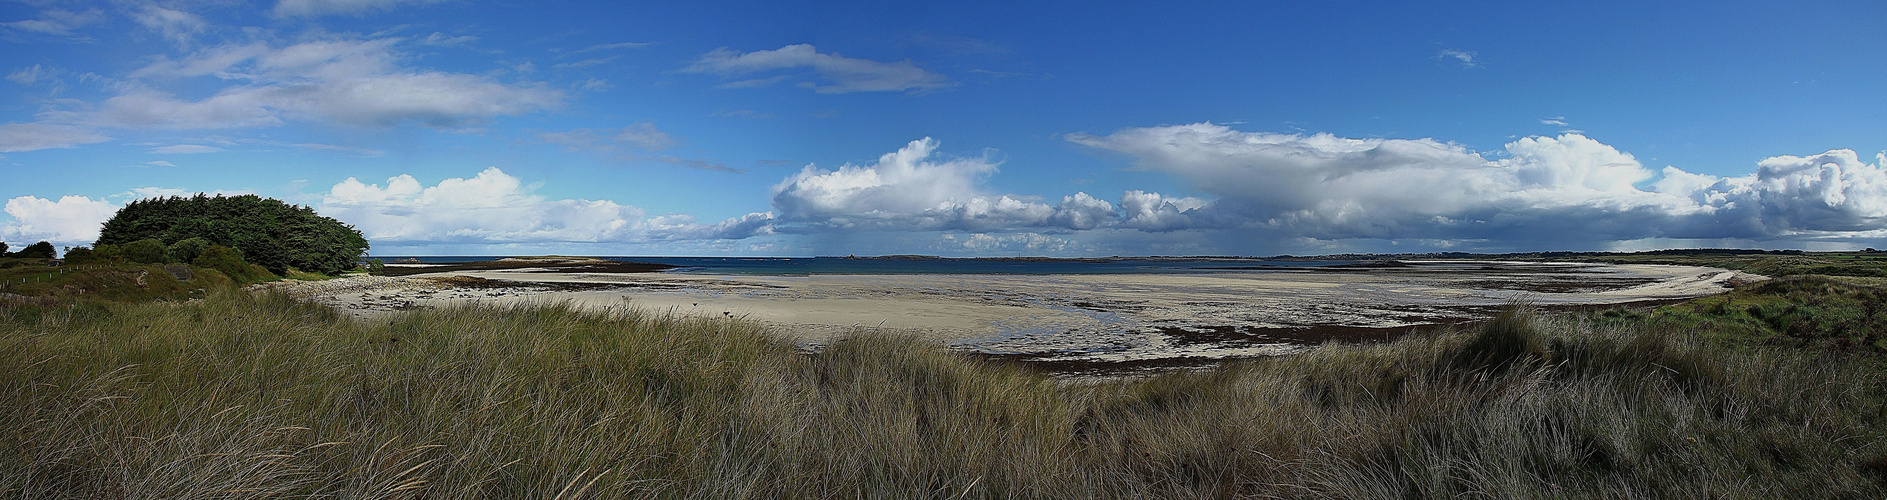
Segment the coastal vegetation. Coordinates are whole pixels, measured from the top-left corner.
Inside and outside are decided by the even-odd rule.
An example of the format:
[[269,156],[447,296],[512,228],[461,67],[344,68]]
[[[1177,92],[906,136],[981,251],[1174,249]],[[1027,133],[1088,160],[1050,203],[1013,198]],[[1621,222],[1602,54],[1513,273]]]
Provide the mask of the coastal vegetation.
[[36,243],[29,245],[15,252],[8,252],[8,245],[4,242],[0,242],[0,258],[37,259],[50,259],[54,257],[55,250],[51,242],[41,241]]
[[410,310],[379,321],[349,321],[330,309],[274,293],[215,288],[200,300],[111,301],[88,299],[0,307],[0,495],[19,498],[250,497],[438,498],[489,497],[933,498],[1516,497],[1777,497],[1878,498],[1887,493],[1887,376],[1877,334],[1884,292],[1864,283],[1804,275],[1779,279],[1679,305],[1550,315],[1515,306],[1490,321],[1382,343],[1328,345],[1305,354],[1228,363],[1210,369],[1130,379],[1075,382],[1051,380],[1022,364],[985,362],[920,340],[869,332],[811,351],[738,319],[686,317],[630,309],[580,310],[564,304]]
[[199,194],[192,197],[147,198],[129,203],[104,223],[94,250],[104,251],[106,246],[119,246],[127,258],[139,263],[172,259],[178,244],[186,244],[182,256],[199,253],[211,245],[233,248],[248,262],[262,266],[275,274],[286,274],[289,269],[331,275],[355,268],[370,245],[355,228],[334,219],[319,215],[311,208],[251,195],[224,197]]

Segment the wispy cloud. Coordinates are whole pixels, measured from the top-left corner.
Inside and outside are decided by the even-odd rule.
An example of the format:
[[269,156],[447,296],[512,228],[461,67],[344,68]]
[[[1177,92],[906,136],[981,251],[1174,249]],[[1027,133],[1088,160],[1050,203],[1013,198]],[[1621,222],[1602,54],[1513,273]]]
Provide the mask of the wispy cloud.
[[558,57],[566,57],[590,52],[648,47],[655,44],[652,42],[622,42],[620,43],[613,43],[593,45],[585,48],[565,52]]
[[59,71],[55,68],[42,65],[37,63],[29,67],[23,68],[8,74],[5,79],[23,85],[32,85],[46,81],[51,81]]
[[611,57],[597,58],[581,60],[568,63],[560,63],[552,66],[553,69],[569,69],[580,68],[605,64],[617,59],[616,55]]
[[557,132],[538,132],[535,137],[540,141],[561,146],[568,151],[590,152],[608,160],[625,163],[644,162],[657,162],[694,169],[735,173],[744,173],[744,169],[730,167],[722,163],[703,159],[651,153],[672,149],[680,142],[669,134],[658,129],[654,124],[645,122],[619,128],[605,129],[579,129]]
[[[473,125],[494,117],[516,115],[562,106],[565,92],[535,82],[503,83],[486,76],[401,67],[395,48],[403,38],[340,38],[309,41],[276,48],[262,43],[228,44],[201,49],[180,60],[162,59],[132,72],[121,92],[73,120],[108,126],[134,128],[201,129],[278,126],[292,121],[317,120],[349,126],[382,127],[415,122],[432,127],[451,128]],[[203,100],[182,100],[153,86],[167,78],[216,76],[231,85]]]
[[358,15],[370,12],[385,11],[407,5],[437,3],[445,0],[280,0],[272,11],[276,17],[315,17],[329,15]]
[[298,148],[325,151],[330,151],[346,153],[367,157],[377,157],[382,155],[386,152],[378,150],[325,144],[313,143],[294,143],[285,145]]
[[676,145],[677,141],[670,135],[659,130],[654,124],[645,122],[614,129],[593,130],[589,129],[578,129],[561,132],[542,132],[537,134],[537,138],[548,143],[560,145],[571,151],[589,151],[612,152],[627,148],[654,151],[667,149]]
[[[742,53],[728,48],[719,48],[702,56],[690,65],[679,70],[685,73],[710,73],[732,78],[764,72],[800,69],[811,69],[810,80],[801,82],[800,86],[827,94],[876,91],[897,91],[920,92],[948,87],[954,84],[942,75],[919,68],[913,61],[883,62],[842,56],[836,53],[819,53],[812,44],[797,44],[776,49]],[[782,75],[768,78],[742,80],[724,85],[723,88],[742,88],[767,86],[792,76]]]
[[74,42],[90,42],[93,38],[76,32],[77,29],[102,21],[105,17],[103,11],[93,8],[82,10],[47,9],[41,12],[39,18],[7,22],[0,22],[0,33],[13,40],[20,40],[32,38],[46,38]]
[[1482,65],[1477,59],[1478,53],[1473,51],[1469,51],[1456,49],[1443,49],[1436,54],[1436,59],[1452,60],[1464,67],[1478,67]]
[[200,154],[220,152],[225,150],[216,147],[199,145],[184,144],[180,145],[176,145],[157,147],[148,152],[155,154]]
[[206,31],[210,24],[197,15],[187,12],[168,8],[152,3],[135,6],[130,13],[131,18],[141,26],[156,33],[181,47],[186,47],[193,43],[196,37]]
[[712,113],[711,116],[720,117],[729,117],[753,119],[764,119],[776,116],[771,113],[761,112],[750,109],[735,109],[733,110],[723,110]]
[[35,123],[8,123],[0,125],[0,152],[20,152],[58,148],[70,148],[78,145],[104,142],[111,139],[90,129],[66,125]]
[[446,47],[464,46],[476,41],[478,38],[474,36],[455,36],[449,35],[439,32],[435,32],[425,37],[415,41],[419,44],[431,46]]

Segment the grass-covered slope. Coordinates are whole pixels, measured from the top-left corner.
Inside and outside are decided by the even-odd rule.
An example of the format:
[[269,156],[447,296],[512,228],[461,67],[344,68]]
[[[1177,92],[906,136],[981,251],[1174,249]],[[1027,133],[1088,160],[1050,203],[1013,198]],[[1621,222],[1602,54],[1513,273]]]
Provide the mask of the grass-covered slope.
[[1061,385],[1013,366],[987,364],[911,339],[866,335],[805,355],[745,322],[563,308],[415,310],[381,323],[360,323],[278,295],[227,292],[189,303],[108,304],[0,310],[0,498],[178,498],[323,497],[358,498],[579,497],[828,498],[841,497],[1022,498],[1425,497],[1882,497],[1887,491],[1887,417],[1879,359],[1867,353],[1771,346],[1727,346],[1697,328],[1645,329],[1646,321],[1507,314],[1472,330],[1228,365],[1209,371],[1101,384]]
[[9,294],[2,297],[14,300],[0,300],[0,306],[22,300],[38,304],[69,304],[75,301],[98,300],[125,302],[141,302],[159,300],[181,300],[204,297],[214,290],[230,289],[236,284],[229,277],[214,269],[174,264],[170,265],[125,263],[95,263],[78,266],[49,267],[41,265],[16,267],[0,269],[0,293]]
[[1646,315],[1622,310],[1611,311],[1604,317],[1630,323],[1650,323],[1654,328],[1705,332],[1710,339],[1732,346],[1759,344],[1887,355],[1887,288],[1866,284],[1877,279],[1838,276],[1795,275],[1771,280],[1740,288],[1730,293],[1695,299],[1682,304],[1660,308]]

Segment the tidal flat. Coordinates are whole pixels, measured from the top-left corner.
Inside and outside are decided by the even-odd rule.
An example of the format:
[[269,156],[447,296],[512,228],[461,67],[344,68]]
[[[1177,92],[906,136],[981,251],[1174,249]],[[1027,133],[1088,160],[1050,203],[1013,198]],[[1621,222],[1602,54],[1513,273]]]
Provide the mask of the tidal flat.
[[1449,260],[1445,261],[1397,261],[1311,268],[1229,267],[1180,273],[1060,274],[829,274],[780,276],[657,272],[627,272],[576,264],[484,269],[455,266],[441,272],[415,274],[425,266],[404,268],[401,277],[363,276],[316,282],[285,282],[273,286],[368,320],[396,310],[469,304],[505,305],[567,303],[584,308],[630,308],[689,316],[744,319],[767,325],[775,333],[812,350],[862,330],[913,335],[964,351],[1005,359],[1067,365],[1170,365],[1299,352],[1326,342],[1388,340],[1423,328],[1482,320],[1514,302],[1550,309],[1658,303],[1720,293],[1737,284],[1761,280],[1761,276],[1716,268],[1672,265]]

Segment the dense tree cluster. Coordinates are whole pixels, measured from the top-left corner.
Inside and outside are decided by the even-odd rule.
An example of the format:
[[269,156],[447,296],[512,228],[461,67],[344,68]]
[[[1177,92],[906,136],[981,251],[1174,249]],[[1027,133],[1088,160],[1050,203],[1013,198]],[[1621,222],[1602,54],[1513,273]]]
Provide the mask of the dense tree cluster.
[[33,258],[50,259],[55,257],[56,250],[51,243],[45,241],[42,241],[29,245],[16,252],[7,252],[8,247],[4,242],[0,242],[0,257]]
[[97,245],[125,245],[126,257],[131,257],[132,244],[148,239],[157,240],[156,248],[138,248],[142,253],[154,251],[156,260],[199,255],[212,245],[230,247],[240,252],[240,258],[283,274],[288,268],[330,274],[353,268],[369,244],[352,226],[318,214],[311,208],[251,195],[213,197],[199,194],[193,197],[148,198],[129,203],[105,223]]

